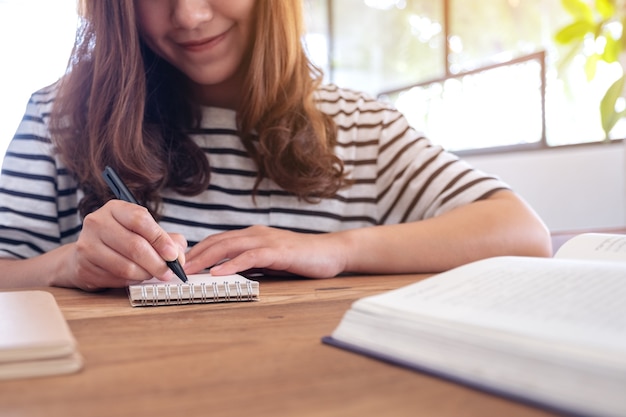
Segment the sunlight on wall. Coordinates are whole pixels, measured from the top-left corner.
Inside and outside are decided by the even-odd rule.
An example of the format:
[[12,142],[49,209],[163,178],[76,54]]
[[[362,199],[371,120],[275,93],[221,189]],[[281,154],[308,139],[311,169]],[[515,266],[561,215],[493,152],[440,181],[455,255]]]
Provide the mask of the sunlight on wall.
[[23,115],[28,99],[33,92],[54,82],[64,73],[74,40],[77,25],[76,0],[0,0],[0,153],[0,157],[4,155],[9,142],[12,138]]

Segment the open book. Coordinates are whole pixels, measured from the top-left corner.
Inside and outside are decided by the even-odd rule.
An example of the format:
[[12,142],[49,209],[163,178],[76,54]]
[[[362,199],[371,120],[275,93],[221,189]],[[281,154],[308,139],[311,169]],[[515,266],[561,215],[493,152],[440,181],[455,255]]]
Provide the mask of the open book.
[[38,291],[18,291],[0,292],[0,380],[5,379],[43,376],[76,372],[82,368],[83,361],[76,348],[76,342],[52,294]]
[[177,280],[170,282],[164,282],[155,278],[128,286],[128,295],[132,306],[149,306],[202,303],[251,301],[259,299],[259,283],[238,274],[223,276],[213,276],[209,273],[189,275],[187,283]]
[[558,411],[579,415],[608,416],[626,416],[626,235],[586,234],[570,239],[553,258],[500,257],[474,262],[399,289],[361,299],[353,304],[331,336],[323,338],[324,342],[512,398]]

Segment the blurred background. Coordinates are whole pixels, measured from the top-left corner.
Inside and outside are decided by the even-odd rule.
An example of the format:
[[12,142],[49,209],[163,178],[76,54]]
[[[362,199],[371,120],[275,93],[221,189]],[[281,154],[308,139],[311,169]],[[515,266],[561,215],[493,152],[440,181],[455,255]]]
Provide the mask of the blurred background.
[[[626,194],[623,139],[626,134],[622,86],[624,62],[622,24],[626,14],[625,0],[304,0],[307,22],[306,48],[313,61],[324,70],[327,82],[366,92],[399,108],[415,128],[424,132],[434,142],[462,156],[480,168],[500,176],[528,199],[553,230],[623,227],[626,223]],[[5,150],[23,114],[31,93],[57,80],[64,72],[77,28],[76,0],[0,0],[0,157]],[[565,197],[555,199],[559,192]]]

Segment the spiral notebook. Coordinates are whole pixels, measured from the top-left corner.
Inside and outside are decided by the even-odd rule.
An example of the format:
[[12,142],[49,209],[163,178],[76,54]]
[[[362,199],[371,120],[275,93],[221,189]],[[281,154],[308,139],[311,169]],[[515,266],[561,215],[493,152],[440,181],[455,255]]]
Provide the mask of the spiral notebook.
[[238,274],[222,276],[213,276],[209,273],[188,275],[188,283],[176,280],[169,282],[164,282],[155,278],[128,287],[128,293],[130,302],[133,307],[206,303],[233,302],[254,301],[259,299],[259,283]]

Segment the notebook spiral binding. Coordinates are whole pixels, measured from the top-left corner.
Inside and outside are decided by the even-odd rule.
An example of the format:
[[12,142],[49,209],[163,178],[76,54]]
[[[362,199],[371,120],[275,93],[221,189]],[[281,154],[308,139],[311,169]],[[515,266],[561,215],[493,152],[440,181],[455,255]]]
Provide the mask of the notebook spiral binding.
[[[228,282],[225,282],[221,285],[215,282],[209,285],[205,283],[198,284],[190,283],[186,283],[163,285],[146,285],[141,287],[141,296],[139,300],[142,306],[164,305],[217,302],[228,301],[249,301],[254,299],[254,295],[252,282],[246,282],[245,291],[242,287],[241,282],[237,281],[234,284],[234,294],[232,289]],[[160,288],[164,291],[163,296],[161,296]]]

